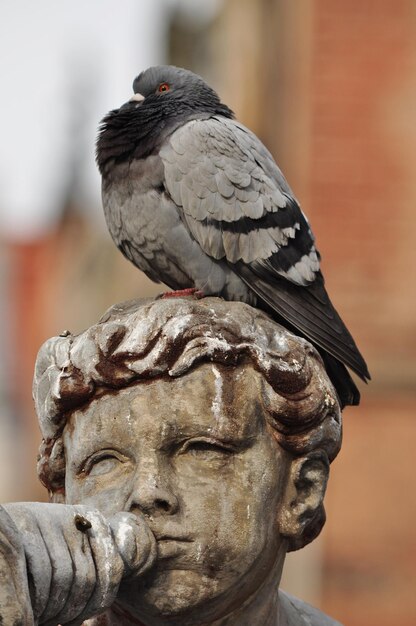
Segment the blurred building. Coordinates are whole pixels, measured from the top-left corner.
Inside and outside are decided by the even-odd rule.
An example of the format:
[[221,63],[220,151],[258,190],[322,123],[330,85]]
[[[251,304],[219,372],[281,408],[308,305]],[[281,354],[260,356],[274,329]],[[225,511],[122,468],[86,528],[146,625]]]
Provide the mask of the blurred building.
[[[362,406],[345,411],[344,448],[332,467],[326,506],[328,520],[320,542],[311,551],[290,557],[286,582],[292,590],[349,626],[415,625],[416,492],[412,480],[412,442],[416,438],[416,293],[412,273],[416,266],[416,5],[413,0],[304,0],[151,1],[133,3],[125,25],[111,23],[119,3],[107,1],[108,8],[88,13],[84,3],[53,3],[58,21],[64,15],[55,7],[67,5],[65,19],[70,20],[72,37],[76,34],[78,66],[68,67],[79,117],[71,118],[69,137],[78,134],[83,139],[64,161],[71,174],[56,194],[57,161],[50,153],[47,172],[51,187],[45,187],[45,203],[49,208],[42,211],[42,195],[29,214],[21,216],[22,232],[5,226],[0,261],[0,458],[7,460],[1,470],[0,499],[41,499],[46,496],[36,482],[34,470],[38,433],[29,394],[35,355],[42,341],[68,327],[75,333],[94,321],[113,302],[160,291],[118,254],[104,228],[98,205],[99,178],[88,175],[89,193],[78,193],[85,171],[93,171],[93,134],[81,129],[86,109],[79,104],[81,84],[89,86],[87,71],[95,67],[101,50],[112,60],[104,91],[95,86],[93,96],[96,120],[127,98],[133,76],[146,66],[167,60],[201,73],[236,112],[238,119],[254,130],[272,151],[310,219],[322,257],[329,293],[367,359],[374,381],[362,390]],[[4,180],[1,163],[25,148],[13,133],[13,110],[30,115],[30,93],[44,89],[47,78],[32,77],[20,86],[16,98],[26,98],[24,106],[7,108],[10,140],[1,144],[0,181]],[[8,50],[24,44],[19,21],[5,29]],[[34,180],[33,189],[41,184],[30,172],[15,183],[29,193],[28,180]],[[0,189],[0,211],[11,213],[10,220],[18,222]],[[51,37],[49,27],[38,20],[37,39]],[[13,55],[0,55],[7,68],[1,73],[13,71]],[[100,30],[100,44],[91,44],[87,34]],[[18,52],[24,61],[37,50]],[[59,99],[48,99],[48,106],[60,106]],[[45,156],[37,164],[43,177]],[[45,217],[41,229],[36,210]],[[317,577],[311,581],[308,562]],[[35,229],[31,235],[28,228],[31,219]],[[111,50],[117,50],[118,67]]]

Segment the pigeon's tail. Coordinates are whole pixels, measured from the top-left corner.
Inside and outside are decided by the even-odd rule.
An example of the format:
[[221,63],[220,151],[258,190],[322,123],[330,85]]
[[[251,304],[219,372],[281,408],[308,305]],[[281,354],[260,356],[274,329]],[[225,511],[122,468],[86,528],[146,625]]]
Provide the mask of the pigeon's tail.
[[350,368],[365,382],[371,378],[367,366],[352,337],[333,306],[325,289],[322,276],[318,275],[314,283],[305,287],[300,287],[282,278],[268,276],[266,281],[246,265],[239,264],[236,270],[240,276],[259,298],[259,304],[266,305],[266,309],[271,310],[277,319],[296,333],[311,341],[319,350],[324,360],[329,375],[339,395],[341,403],[355,405],[359,403],[360,395],[357,388],[344,365]]

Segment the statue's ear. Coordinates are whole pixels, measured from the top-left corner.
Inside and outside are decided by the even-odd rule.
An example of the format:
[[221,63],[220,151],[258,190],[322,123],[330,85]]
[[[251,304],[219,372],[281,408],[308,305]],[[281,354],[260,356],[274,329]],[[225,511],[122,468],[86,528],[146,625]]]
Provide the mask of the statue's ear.
[[307,533],[307,528],[316,517],[324,515],[322,506],[329,473],[329,463],[326,455],[317,451],[298,458],[294,459],[290,465],[285,489],[279,512],[279,529],[281,534],[289,539],[290,544],[296,545],[305,543],[300,539]]

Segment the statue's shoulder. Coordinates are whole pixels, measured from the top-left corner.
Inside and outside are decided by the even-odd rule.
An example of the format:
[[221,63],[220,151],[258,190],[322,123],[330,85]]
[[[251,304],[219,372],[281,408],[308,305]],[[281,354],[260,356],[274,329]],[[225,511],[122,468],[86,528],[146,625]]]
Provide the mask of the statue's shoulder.
[[287,626],[342,626],[342,624],[305,602],[279,589],[280,609],[286,620],[283,623]]

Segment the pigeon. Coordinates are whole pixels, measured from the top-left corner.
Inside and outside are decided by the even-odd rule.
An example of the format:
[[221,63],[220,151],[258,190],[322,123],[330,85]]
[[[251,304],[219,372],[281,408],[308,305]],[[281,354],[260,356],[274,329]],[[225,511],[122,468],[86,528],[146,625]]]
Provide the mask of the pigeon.
[[129,101],[106,115],[101,122],[97,141],[96,158],[102,178],[103,207],[110,234],[121,252],[153,281],[164,283],[173,290],[187,290],[245,302],[264,310],[293,332],[309,340],[319,351],[343,407],[360,403],[360,394],[347,366],[365,382],[370,379],[368,368],[352,337],[329,299],[320,267],[320,257],[310,225],[291,189],[270,153],[253,132],[235,120],[233,112],[201,77],[188,70],[172,66],[162,65],[149,68],[138,75],[133,82],[133,94]]

